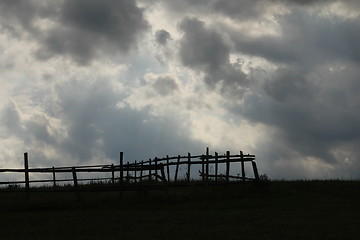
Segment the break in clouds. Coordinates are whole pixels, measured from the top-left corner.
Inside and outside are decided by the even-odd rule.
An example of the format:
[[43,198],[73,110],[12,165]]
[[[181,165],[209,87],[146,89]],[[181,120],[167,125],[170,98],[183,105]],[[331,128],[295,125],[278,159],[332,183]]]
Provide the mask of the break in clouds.
[[359,178],[360,112],[359,82],[360,40],[360,6],[357,1],[316,0],[312,1],[279,0],[275,1],[225,0],[195,1],[135,1],[131,0],[51,1],[14,0],[0,3],[0,142],[0,167],[21,167],[22,153],[28,150],[32,166],[56,166],[108,162],[116,162],[120,151],[124,151],[128,161],[143,160],[157,156],[203,152],[208,145],[211,151],[242,151],[256,155],[260,171],[274,178]]

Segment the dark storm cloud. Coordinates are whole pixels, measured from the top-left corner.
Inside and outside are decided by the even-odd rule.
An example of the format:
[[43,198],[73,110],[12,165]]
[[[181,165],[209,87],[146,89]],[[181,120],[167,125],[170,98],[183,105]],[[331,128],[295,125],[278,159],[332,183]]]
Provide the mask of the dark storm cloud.
[[24,0],[5,0],[0,2],[0,29],[3,28],[9,31],[16,36],[19,37],[23,34],[22,29],[29,33],[35,35],[40,33],[36,26],[34,26],[34,21],[38,18],[46,18],[50,17],[54,15],[56,10],[56,4],[49,2],[44,1]]
[[205,23],[195,18],[186,18],[180,23],[180,28],[184,33],[182,40],[181,38],[179,53],[183,65],[187,67],[205,73],[205,81],[210,87],[214,87],[217,83],[221,83],[225,86],[231,85],[231,86],[240,88],[244,85],[246,85],[246,75],[238,68],[234,65],[230,63],[230,47],[226,42],[220,33],[212,29],[205,27]]
[[263,86],[265,91],[270,97],[279,102],[288,102],[295,103],[305,98],[309,100],[314,98],[314,89],[316,92],[316,87],[307,80],[304,72],[300,69],[293,68],[287,67],[289,68],[279,68],[272,74],[271,79],[267,81]]
[[276,17],[282,32],[280,36],[270,36],[252,37],[238,33],[233,32],[233,39],[236,43],[237,49],[241,52],[252,55],[263,57],[272,62],[290,64],[300,64],[303,66],[311,66],[315,64],[322,64],[326,61],[343,60],[360,61],[360,51],[359,47],[356,43],[360,41],[360,18],[350,19],[344,19],[333,17],[324,17],[301,10],[295,10],[288,14]]
[[170,33],[165,30],[158,30],[155,34],[156,42],[161,45],[166,45],[169,40],[171,40],[171,36]]
[[240,0],[242,1],[234,0],[227,0],[225,1],[221,0],[217,0],[212,3],[212,7],[213,11],[218,12],[227,16],[234,18],[243,20],[247,20],[256,18],[264,13],[264,10],[266,10],[267,4],[264,3],[267,1]]
[[[346,19],[312,14],[303,9],[291,9],[290,13],[276,17],[281,33],[278,37],[269,35],[256,37],[234,32],[230,33],[238,51],[253,56],[259,56],[276,65],[277,69],[273,71],[268,70],[264,80],[256,80],[261,84],[256,88],[251,89],[253,93],[247,97],[239,112],[241,116],[252,122],[258,122],[274,128],[277,132],[271,139],[276,139],[277,143],[272,145],[274,149],[268,149],[267,154],[273,151],[278,152],[265,157],[274,161],[281,159],[294,159],[294,154],[300,154],[302,158],[315,157],[337,166],[339,160],[333,152],[340,146],[347,146],[359,141],[360,137],[359,126],[360,114],[358,114],[355,106],[360,106],[360,101],[356,94],[360,89],[358,77],[359,51],[356,42],[360,41],[360,18]],[[358,157],[354,151],[353,160]],[[310,2],[306,4],[314,4],[322,2]]]
[[[360,115],[356,109],[360,104],[360,99],[357,94],[360,90],[360,86],[358,76],[360,73],[356,65],[347,67],[336,73],[327,72],[323,73],[324,79],[317,79],[312,76],[294,71],[287,69],[279,70],[275,73],[271,82],[266,83],[265,88],[268,94],[262,95],[254,94],[247,97],[244,104],[239,112],[243,116],[247,118],[252,122],[257,122],[271,126],[278,130],[277,135],[272,137],[287,149],[303,154],[303,157],[310,156],[319,158],[330,163],[335,164],[337,160],[333,154],[333,150],[340,145],[345,145],[360,141]],[[315,85],[318,80],[322,80],[323,84]]]
[[[286,161],[295,166],[294,160],[314,157],[337,168],[342,165],[343,160],[336,154],[336,150],[340,148],[351,150],[354,144],[360,142],[360,115],[356,109],[360,104],[358,94],[360,90],[359,79],[359,60],[360,22],[360,18],[342,18],[338,16],[327,16],[311,12],[307,7],[323,4],[327,1],[277,1],[277,3],[286,3],[289,8],[289,13],[275,16],[280,31],[279,35],[263,35],[259,36],[249,35],[245,32],[238,32],[233,29],[220,28],[214,29],[198,19],[194,18],[185,18],[179,26],[184,33],[180,43],[180,49],[179,54],[183,65],[204,74],[204,80],[210,87],[220,82],[227,83],[242,82],[246,86],[250,88],[244,102],[240,105],[233,105],[232,99],[237,98],[236,88],[228,89],[232,94],[224,95],[233,107],[230,111],[254,123],[260,123],[270,127],[274,130],[271,140],[276,142],[267,142],[266,151],[259,150],[260,154],[269,161],[274,163],[281,159]],[[247,76],[228,61],[233,49],[224,41],[223,34],[228,34],[235,44],[235,50],[248,55],[264,58],[275,66],[275,70],[267,69],[264,79],[253,79],[257,84],[250,85],[246,83]],[[230,1],[225,5],[216,7],[216,12],[236,18],[235,10],[233,16],[230,10],[235,9],[237,3]],[[360,164],[356,159],[360,156],[352,150],[348,154],[354,161],[354,168],[359,168]],[[255,4],[247,7],[252,10],[261,8],[260,1]],[[258,70],[253,68],[253,74]],[[217,6],[214,1],[212,6]],[[297,169],[292,169],[294,174]]]
[[[129,0],[116,1],[114,0],[81,0],[77,1],[67,0],[51,4],[47,2],[33,1],[6,1],[1,4],[1,13],[4,13],[2,20],[2,26],[10,30],[16,34],[21,34],[20,29],[16,28],[17,26],[29,33],[35,39],[39,42],[39,49],[36,56],[41,59],[47,59],[59,55],[64,55],[69,56],[77,62],[81,64],[88,64],[94,58],[103,54],[107,54],[126,53],[135,46],[140,37],[149,27],[148,22],[144,19],[143,10],[137,6],[135,1]],[[57,23],[44,31],[39,29],[35,22],[40,19],[47,19]]]
[[173,0],[159,0],[163,5],[176,14],[183,13],[190,15],[193,14],[216,14],[223,15],[228,17],[240,19],[242,20],[255,19],[263,14],[269,4],[269,1],[261,0],[254,1],[252,0],[200,0],[196,1],[186,0],[181,1]]

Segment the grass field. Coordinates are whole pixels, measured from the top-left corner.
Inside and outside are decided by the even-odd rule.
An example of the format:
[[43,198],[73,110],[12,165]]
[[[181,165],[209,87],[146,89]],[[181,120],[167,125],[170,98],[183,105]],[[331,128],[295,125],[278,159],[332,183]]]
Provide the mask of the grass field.
[[128,192],[124,193],[123,199],[119,201],[119,194],[115,192],[91,193],[82,193],[78,196],[74,193],[32,193],[28,199],[25,193],[0,193],[0,208],[1,212],[0,223],[0,239],[198,239],[247,239],[360,239],[360,181],[272,181],[268,187],[259,188],[254,185],[238,185],[177,188],[169,188],[167,193],[159,190],[149,191]]

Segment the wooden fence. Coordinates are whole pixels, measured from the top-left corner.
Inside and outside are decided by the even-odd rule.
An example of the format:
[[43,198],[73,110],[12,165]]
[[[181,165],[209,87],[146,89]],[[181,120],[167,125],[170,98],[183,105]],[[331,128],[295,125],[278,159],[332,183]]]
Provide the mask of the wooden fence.
[[[198,169],[198,176],[200,176],[200,182],[208,183],[209,182],[222,182],[239,181],[243,182],[248,181],[256,181],[260,179],[255,161],[255,156],[249,154],[245,155],[241,150],[239,154],[230,154],[229,150],[225,154],[219,155],[216,151],[214,155],[209,154],[209,147],[204,155],[192,155],[189,153],[185,156],[179,156],[150,159],[146,161],[134,162],[130,163],[128,162],[124,163],[124,154],[120,151],[119,165],[112,164],[108,165],[75,166],[69,167],[29,168],[29,162],[28,153],[24,153],[24,169],[0,169],[0,174],[5,172],[20,173],[24,173],[24,180],[0,182],[0,185],[15,185],[24,184],[26,190],[30,190],[30,184],[38,183],[42,184],[49,183],[55,187],[59,186],[61,182],[72,182],[74,190],[78,189],[79,183],[84,181],[103,182],[111,183],[112,189],[117,189],[126,190],[139,183],[146,181],[152,183],[157,182],[164,186],[171,182],[174,186],[177,183],[191,182],[194,178],[191,174],[191,169],[196,165]],[[79,178],[79,173],[108,173],[109,177],[93,178]],[[34,180],[30,179],[31,173],[44,173],[51,174],[52,179]],[[241,173],[236,176],[230,174],[231,163],[239,163]],[[246,177],[245,164],[251,163],[253,173],[253,177]],[[180,166],[185,166],[186,170],[185,178],[179,179],[179,170]],[[58,173],[70,173],[72,177],[63,179],[57,178]],[[219,165],[225,165],[224,172],[220,171]],[[210,166],[214,171],[210,174]],[[142,188],[148,185],[142,184]]]

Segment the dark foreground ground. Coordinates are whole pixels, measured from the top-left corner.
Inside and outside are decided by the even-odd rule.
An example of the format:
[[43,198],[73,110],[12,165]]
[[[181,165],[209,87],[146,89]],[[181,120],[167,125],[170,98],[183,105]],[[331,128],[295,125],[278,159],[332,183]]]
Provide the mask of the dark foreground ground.
[[239,185],[183,188],[170,188],[167,193],[160,191],[126,192],[120,202],[118,193],[82,193],[78,196],[74,193],[32,193],[29,200],[24,193],[0,193],[0,239],[162,239],[217,239],[308,239],[360,239],[360,181],[296,181],[294,182],[273,182],[266,188],[258,188],[253,185]]

